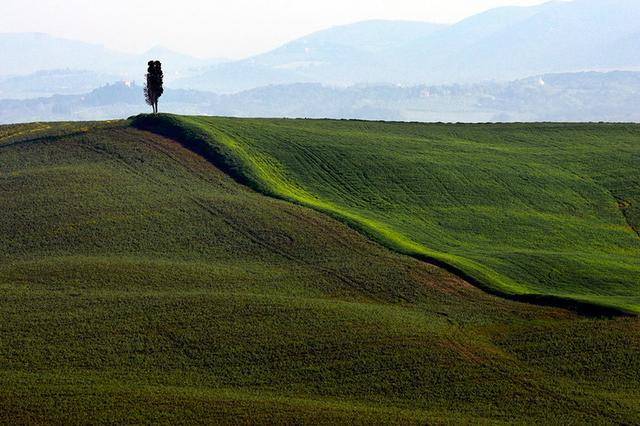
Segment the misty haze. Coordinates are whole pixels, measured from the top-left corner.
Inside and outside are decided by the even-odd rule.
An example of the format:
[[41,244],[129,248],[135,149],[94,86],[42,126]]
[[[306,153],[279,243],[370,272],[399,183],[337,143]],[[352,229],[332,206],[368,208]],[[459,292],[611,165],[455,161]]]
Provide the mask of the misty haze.
[[240,60],[200,59],[158,46],[140,55],[128,54],[75,40],[63,39],[40,33],[0,33],[0,47],[3,57],[0,67],[0,123],[46,120],[99,119],[116,118],[140,110],[141,99],[123,88],[142,86],[144,64],[152,57],[165,63],[166,87],[172,95],[167,97],[169,110],[176,113],[269,117],[357,118],[416,121],[639,121],[636,107],[640,66],[640,3],[630,0],[578,0],[570,2],[553,2],[527,7],[505,7],[489,10],[452,24],[405,21],[375,20],[329,28],[292,41],[268,51]]

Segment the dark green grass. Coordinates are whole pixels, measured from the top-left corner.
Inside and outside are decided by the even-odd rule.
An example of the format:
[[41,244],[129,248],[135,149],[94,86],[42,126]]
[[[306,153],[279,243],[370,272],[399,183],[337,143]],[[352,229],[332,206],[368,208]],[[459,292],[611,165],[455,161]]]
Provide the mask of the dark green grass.
[[391,252],[371,242],[340,223],[308,209],[265,197],[245,188],[195,154],[166,139],[130,128],[123,123],[0,126],[0,393],[0,423],[334,423],[415,423],[488,422],[640,423],[640,324],[636,318],[588,319],[563,310],[521,304],[488,295],[443,270]]
[[[223,164],[238,176],[264,192],[333,214],[397,251],[447,264],[481,285],[505,295],[553,297],[558,304],[565,298],[640,313],[640,238],[638,234],[640,203],[640,127],[635,125],[581,124],[446,125],[305,120],[259,120],[165,116],[150,124],[158,129],[164,127],[213,146]],[[142,117],[137,125],[145,125]]]

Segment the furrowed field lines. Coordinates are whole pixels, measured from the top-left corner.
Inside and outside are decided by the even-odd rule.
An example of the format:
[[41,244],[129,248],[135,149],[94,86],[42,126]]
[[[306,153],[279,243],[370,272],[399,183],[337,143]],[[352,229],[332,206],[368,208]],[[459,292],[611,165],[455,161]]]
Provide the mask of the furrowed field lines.
[[487,289],[529,300],[568,304],[574,301],[640,313],[640,239],[637,232],[640,179],[640,127],[633,125],[581,124],[445,125],[308,120],[262,120],[164,116],[146,124],[144,116],[136,119],[137,126],[155,126],[211,145],[219,161],[233,165],[234,173],[261,191],[333,214],[393,249],[421,258],[442,262]]
[[[130,127],[129,122],[69,123],[0,127],[0,135],[13,134],[9,143],[0,144],[0,424],[216,423],[411,424],[440,423],[640,423],[640,321],[636,318],[584,318],[573,311],[514,302],[487,294],[446,271],[381,247],[338,221],[307,208],[262,195],[240,184],[204,159],[173,140]],[[347,195],[354,190],[334,183],[345,178],[358,189],[372,172],[328,166],[326,173],[308,170]],[[393,195],[370,190],[367,196],[394,200],[410,188],[411,198],[426,193],[408,180],[397,181]],[[263,173],[279,173],[288,180],[288,170],[266,153],[261,157]],[[230,155],[220,164],[231,174],[240,172]],[[319,167],[315,150],[307,149],[304,162]],[[305,189],[291,178],[282,188]],[[366,199],[352,197],[364,209]],[[309,190],[309,200],[320,200]]]

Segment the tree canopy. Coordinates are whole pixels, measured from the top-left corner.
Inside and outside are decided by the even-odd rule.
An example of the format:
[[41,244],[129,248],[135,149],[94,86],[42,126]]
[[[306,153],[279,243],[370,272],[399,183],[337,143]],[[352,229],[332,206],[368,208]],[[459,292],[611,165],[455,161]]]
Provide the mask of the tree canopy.
[[154,60],[148,62],[148,68],[146,76],[146,81],[144,89],[145,99],[148,105],[152,106],[154,115],[158,112],[158,101],[164,92],[163,85],[163,76],[162,65],[160,61],[152,61]]

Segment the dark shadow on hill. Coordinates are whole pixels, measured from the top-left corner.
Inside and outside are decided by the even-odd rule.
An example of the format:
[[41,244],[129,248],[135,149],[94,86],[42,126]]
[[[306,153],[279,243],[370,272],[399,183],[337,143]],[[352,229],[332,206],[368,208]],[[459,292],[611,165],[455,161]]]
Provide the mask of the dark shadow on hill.
[[224,148],[219,145],[215,145],[207,142],[209,138],[205,132],[184,126],[179,121],[175,116],[168,114],[159,114],[155,115],[145,114],[131,117],[129,119],[132,126],[141,130],[149,131],[174,140],[183,146],[201,156],[210,162],[222,171],[230,176],[239,183],[249,187],[260,192],[269,192],[253,180],[247,177],[243,170],[241,163],[235,159],[231,152],[227,152]]
[[636,315],[623,310],[619,308],[596,304],[558,296],[537,294],[525,294],[519,295],[502,292],[491,287],[460,269],[443,261],[428,256],[414,255],[414,257],[420,260],[439,267],[463,279],[478,288],[489,294],[513,301],[523,303],[546,307],[554,307],[572,311],[582,316],[594,318],[635,317]]
[[[212,138],[205,132],[191,127],[185,126],[175,116],[168,114],[153,115],[143,114],[128,118],[132,126],[141,130],[149,131],[174,140],[190,150],[200,155],[239,183],[266,195],[278,198],[282,198],[253,178],[247,175],[240,161],[220,144],[213,144],[208,141]],[[585,317],[598,318],[635,317],[636,315],[619,308],[559,296],[536,294],[511,294],[497,290],[457,267],[432,257],[395,250],[395,251],[441,268],[463,279],[486,293],[512,301],[546,307],[551,307],[569,310]],[[378,238],[355,221],[347,220],[339,215],[328,213],[334,218],[341,221],[370,239],[380,243]]]

